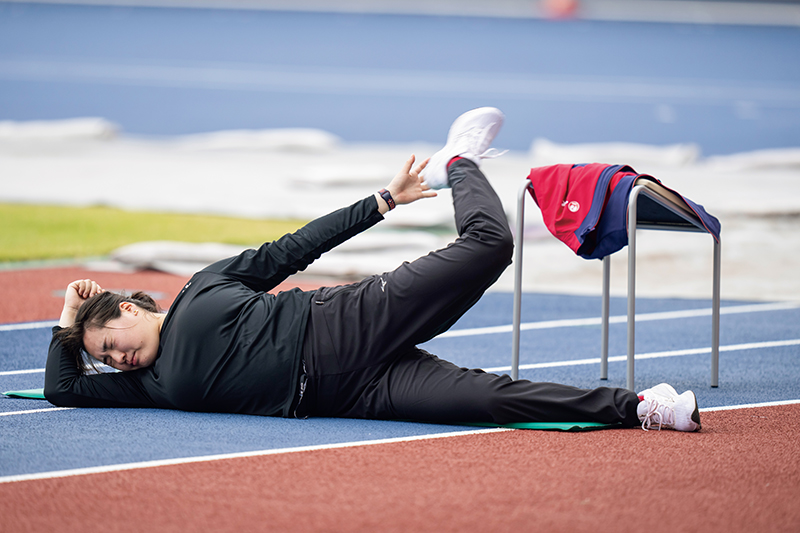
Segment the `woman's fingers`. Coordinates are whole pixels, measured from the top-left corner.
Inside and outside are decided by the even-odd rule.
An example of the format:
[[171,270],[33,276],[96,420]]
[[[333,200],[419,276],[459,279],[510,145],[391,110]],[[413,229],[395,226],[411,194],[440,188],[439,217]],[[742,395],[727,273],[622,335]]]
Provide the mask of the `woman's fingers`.
[[103,291],[99,284],[92,280],[88,280],[89,282],[86,287],[85,292],[87,298],[97,295]]
[[419,175],[421,172],[427,165],[431,158],[427,158],[416,167],[414,171],[416,175]]
[[102,292],[104,292],[100,285],[98,284],[94,281],[93,282],[92,280],[91,285],[89,292],[89,297],[95,296],[96,295]]
[[[407,173],[417,181],[421,181],[420,173],[426,166],[429,160],[430,159],[426,159],[415,167],[413,170],[409,170]],[[412,160],[413,158],[415,156],[412,156]]]
[[77,294],[81,298],[85,300],[104,291],[98,283],[90,279],[84,279],[82,280],[77,280],[71,283],[68,288],[72,288]]
[[406,174],[410,174],[412,168],[415,161],[415,156],[413,153],[407,161],[406,161],[401,170],[401,172]]
[[399,172],[387,187],[395,201],[397,205],[407,204],[423,198],[431,198],[437,196],[437,192],[430,190],[429,186],[425,184],[420,175],[421,171],[428,165],[429,158],[414,166],[416,159],[415,155],[411,155],[404,164]]

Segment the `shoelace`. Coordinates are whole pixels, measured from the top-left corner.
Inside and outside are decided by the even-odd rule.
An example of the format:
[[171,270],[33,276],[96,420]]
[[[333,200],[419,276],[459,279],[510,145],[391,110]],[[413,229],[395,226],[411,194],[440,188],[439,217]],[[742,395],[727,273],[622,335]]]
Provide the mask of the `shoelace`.
[[674,426],[675,420],[674,410],[668,406],[653,399],[649,399],[647,405],[648,409],[646,414],[643,419],[642,426],[643,430],[648,431],[651,426],[654,425],[654,418],[658,416],[658,429],[661,430],[663,425],[670,427]]
[[[458,135],[458,139],[468,139],[465,143],[469,144],[478,142],[482,136],[486,128],[481,128],[473,126],[466,130],[465,130]],[[499,157],[508,152],[508,150],[499,151],[495,148],[489,148],[481,154],[475,154],[475,157],[479,159],[491,159]],[[458,140],[457,141],[453,144],[458,144]]]
[[495,148],[490,148],[486,150],[486,151],[479,155],[476,156],[481,159],[491,159],[499,157],[503,155],[509,151],[507,150],[500,151]]

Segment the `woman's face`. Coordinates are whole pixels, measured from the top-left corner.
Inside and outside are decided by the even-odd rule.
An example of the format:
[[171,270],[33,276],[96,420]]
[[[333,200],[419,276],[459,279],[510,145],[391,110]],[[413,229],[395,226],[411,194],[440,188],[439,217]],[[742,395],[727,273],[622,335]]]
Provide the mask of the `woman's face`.
[[160,337],[160,328],[161,322],[159,318],[133,304],[125,302],[120,304],[121,316],[107,322],[105,326],[100,328],[89,328],[85,331],[83,341],[87,353],[99,361],[118,370],[126,371],[144,368],[152,365],[157,357]]

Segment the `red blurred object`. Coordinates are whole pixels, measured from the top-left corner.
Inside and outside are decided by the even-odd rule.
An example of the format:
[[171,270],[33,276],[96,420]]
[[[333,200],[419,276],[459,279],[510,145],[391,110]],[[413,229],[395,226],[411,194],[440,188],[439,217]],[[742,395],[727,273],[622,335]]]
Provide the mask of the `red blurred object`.
[[540,6],[542,11],[548,18],[557,19],[563,19],[574,18],[577,14],[579,7],[579,0],[540,0]]

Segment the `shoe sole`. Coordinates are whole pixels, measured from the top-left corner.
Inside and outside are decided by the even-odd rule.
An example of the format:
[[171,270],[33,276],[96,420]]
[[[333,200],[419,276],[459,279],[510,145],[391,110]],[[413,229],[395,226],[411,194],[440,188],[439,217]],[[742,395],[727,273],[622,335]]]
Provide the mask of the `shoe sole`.
[[701,429],[699,409],[697,401],[696,396],[693,391],[687,391],[679,396],[684,397],[689,394],[691,395],[694,406],[693,410],[690,416],[690,421],[695,424],[698,426],[691,430],[687,429],[683,429],[683,431],[697,431]]
[[478,116],[482,116],[488,113],[493,114],[496,118],[495,122],[487,135],[493,139],[497,134],[503,125],[505,117],[501,110],[493,107],[483,107],[468,111],[457,118],[453,123],[448,133],[447,142],[448,146],[454,139],[457,132],[467,127],[474,118]]
[[692,421],[698,425],[695,431],[700,430],[701,428],[699,409],[696,398],[695,394],[692,392],[693,397],[695,406],[691,416]]

